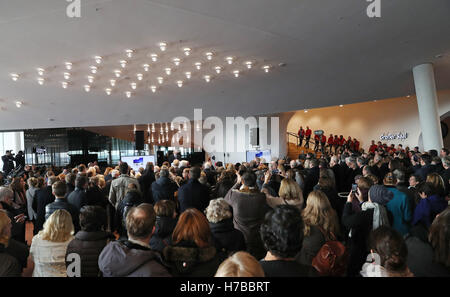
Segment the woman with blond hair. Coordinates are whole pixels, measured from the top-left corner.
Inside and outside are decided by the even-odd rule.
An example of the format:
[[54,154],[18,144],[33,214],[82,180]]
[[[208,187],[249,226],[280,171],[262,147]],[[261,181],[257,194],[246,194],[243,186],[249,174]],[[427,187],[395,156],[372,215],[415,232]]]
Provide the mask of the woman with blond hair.
[[437,173],[435,172],[427,175],[426,182],[431,183],[434,187],[437,195],[443,198],[446,196],[445,193],[445,186],[443,178]]
[[332,207],[325,193],[319,190],[314,190],[309,194],[306,202],[306,206],[302,213],[304,224],[304,236],[302,248],[300,252],[297,256],[298,261],[305,265],[311,265],[314,257],[316,256],[320,249],[326,241],[336,240],[336,237],[340,235],[339,221],[336,212]]
[[241,251],[235,253],[228,258],[223,262],[221,264],[216,272],[215,277],[265,277],[264,272],[260,263],[253,256],[246,252]]
[[34,264],[33,277],[67,277],[66,269],[65,256],[68,244],[72,241],[74,232],[74,226],[72,222],[72,218],[69,212],[60,208],[54,212],[46,221],[44,224],[44,229],[33,237],[30,249],[30,256],[33,263]]
[[0,277],[21,277],[21,268],[19,263],[17,259],[8,253],[6,250],[10,241],[11,235],[11,220],[7,214],[4,210],[0,209]]
[[278,193],[279,197],[272,197],[267,189],[262,190],[266,195],[267,203],[271,208],[275,208],[279,205],[283,205],[283,204],[295,206],[297,208],[301,211],[303,208],[303,202],[304,202],[302,190],[296,181],[292,179],[288,178],[284,178],[281,182],[280,188]]

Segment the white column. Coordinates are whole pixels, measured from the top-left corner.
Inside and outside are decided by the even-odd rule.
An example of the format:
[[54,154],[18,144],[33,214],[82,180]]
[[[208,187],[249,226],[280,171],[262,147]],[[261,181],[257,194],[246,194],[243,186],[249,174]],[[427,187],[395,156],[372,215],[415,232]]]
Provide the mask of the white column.
[[442,133],[440,123],[440,118],[438,112],[438,105],[436,88],[433,69],[433,65],[430,63],[419,65],[413,68],[413,73],[416,92],[419,116],[423,139],[424,148],[425,152],[434,149],[439,152],[443,145]]

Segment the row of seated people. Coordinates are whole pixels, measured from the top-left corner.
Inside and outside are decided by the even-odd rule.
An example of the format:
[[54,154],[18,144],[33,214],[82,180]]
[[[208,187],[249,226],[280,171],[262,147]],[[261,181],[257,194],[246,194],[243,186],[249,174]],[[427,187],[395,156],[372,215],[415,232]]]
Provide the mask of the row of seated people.
[[[19,243],[21,234],[11,231],[25,219],[14,211],[18,200],[13,190],[5,187],[0,188],[0,200],[6,214],[1,232],[6,234],[1,255],[12,265],[14,257],[21,269],[31,270],[34,276],[66,275],[66,254],[77,253],[81,255],[81,276],[90,271],[98,276],[173,276],[186,275],[203,276],[224,275],[216,270],[220,267],[229,267],[231,261],[238,261],[237,250],[250,253],[244,257],[255,265],[259,263],[265,276],[371,275],[363,266],[371,249],[381,256],[380,275],[424,276],[448,275],[448,255],[449,237],[441,229],[449,225],[447,207],[449,158],[444,156],[442,164],[446,181],[438,173],[429,171],[426,162],[428,154],[423,154],[416,170],[428,172],[423,183],[405,188],[408,170],[400,166],[398,158],[392,159],[378,155],[368,157],[370,163],[381,158],[381,167],[387,167],[388,173],[380,180],[372,171],[379,165],[362,167],[362,175],[351,175],[357,185],[356,191],[347,186],[347,200],[337,195],[337,185],[341,175],[349,175],[349,170],[355,171],[358,162],[347,156],[332,156],[330,160],[320,159],[292,160],[289,164],[273,161],[267,166],[257,159],[249,163],[214,167],[209,161],[203,167],[177,168],[164,166],[158,169],[150,164],[139,179],[130,176],[127,163],[119,165],[120,176],[113,176],[100,206],[67,194],[68,185],[59,179],[49,187],[56,199],[45,206],[45,222],[33,239],[29,252],[34,267],[27,267],[27,246]],[[54,245],[59,256],[59,264],[46,267],[49,248]],[[135,249],[145,254],[135,259],[120,259],[128,249]],[[97,249],[88,249],[98,257],[84,256],[82,247],[96,240]],[[332,263],[320,258],[324,249],[332,252],[339,260]],[[112,225],[102,213],[109,208],[114,209],[116,219]],[[394,240],[396,249],[382,250],[387,240]],[[85,176],[82,167],[76,179],[77,186]],[[151,176],[149,186],[145,187],[144,176]],[[79,197],[86,195],[86,189],[80,189]],[[427,255],[416,262],[417,254]],[[105,230],[116,231],[114,236]],[[82,268],[90,262],[91,268]],[[85,228],[92,223],[95,227]]]

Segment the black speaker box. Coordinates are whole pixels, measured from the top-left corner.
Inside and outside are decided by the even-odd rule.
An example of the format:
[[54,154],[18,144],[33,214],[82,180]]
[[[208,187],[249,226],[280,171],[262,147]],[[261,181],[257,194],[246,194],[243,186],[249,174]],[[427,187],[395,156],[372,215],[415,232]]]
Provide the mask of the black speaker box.
[[135,131],[135,150],[144,150],[144,131],[142,130],[138,130],[140,131]]

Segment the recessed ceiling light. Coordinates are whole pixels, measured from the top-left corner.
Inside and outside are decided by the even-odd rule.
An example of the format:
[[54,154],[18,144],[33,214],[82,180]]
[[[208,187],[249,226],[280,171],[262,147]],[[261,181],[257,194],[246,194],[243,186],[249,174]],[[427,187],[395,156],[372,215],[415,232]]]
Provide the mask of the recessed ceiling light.
[[214,68],[217,73],[220,74],[220,73],[222,69],[222,67],[221,66],[217,66]]
[[158,57],[158,55],[154,53],[150,55],[153,62],[156,62]]
[[173,61],[176,66],[178,66],[179,65],[181,60],[178,58],[173,58]]
[[19,79],[19,75],[15,73],[11,73],[13,74],[10,74],[11,78],[13,81],[17,81]]
[[62,88],[66,89],[68,86],[68,82],[63,81],[62,83],[61,81]]
[[114,71],[116,77],[120,77],[121,75],[121,71],[119,70],[114,70]]
[[107,95],[111,95],[112,91],[112,89],[110,88],[106,88],[105,91]]
[[191,52],[191,49],[187,47],[183,49],[184,52],[186,56],[189,56]]
[[213,54],[212,52],[209,52],[205,53],[205,54],[207,58],[207,60],[212,60]]
[[304,113],[308,113],[308,109],[307,111],[305,108]]
[[205,75],[204,78],[206,82],[210,82],[211,78],[211,76],[209,75]]
[[165,71],[167,75],[171,75],[171,68],[165,68]]
[[38,77],[37,80],[39,85],[43,85],[44,83],[44,78],[40,77]]
[[246,67],[249,69],[251,69],[253,64],[251,61],[246,61],[248,62],[245,62]]
[[94,58],[97,64],[100,64],[102,61],[102,57],[100,56],[95,56]]
[[150,86],[150,90],[151,89],[153,93],[155,93],[157,88],[155,85],[151,85],[153,86]]
[[89,83],[93,83],[94,79],[94,77],[92,76],[87,76],[88,81]]
[[261,68],[267,73],[268,73],[271,67],[269,65],[265,65]]
[[167,46],[168,45],[164,42],[160,42],[159,45],[161,51],[165,51]]
[[185,72],[186,78],[189,79],[191,78],[191,72]]
[[66,80],[70,79],[71,74],[67,72],[66,71],[63,75]]
[[84,85],[84,88],[86,92],[89,92],[91,88],[90,85]]
[[130,98],[131,96],[131,92],[130,91],[126,91],[125,94],[127,98]]
[[199,71],[201,68],[202,63],[201,62],[197,62],[194,64]]
[[340,106],[339,104],[339,107],[343,107],[342,103]]
[[15,104],[17,108],[21,108],[21,107],[23,104],[24,103],[20,101],[16,101]]
[[135,82],[131,82],[130,85],[133,90],[135,90],[137,88],[137,84]]
[[42,68],[37,68],[38,73],[41,77],[43,75],[45,70]]
[[141,73],[137,73],[136,76],[139,81],[141,81],[143,78],[143,74]]
[[116,83],[116,80],[112,79],[110,81],[111,86],[114,87]]
[[159,84],[162,84],[164,80],[164,78],[162,77],[157,77],[157,80]]
[[410,98],[411,96],[412,95],[407,95],[406,98]]
[[97,68],[98,70],[97,66],[90,66],[91,72],[92,73],[94,74],[97,73]]
[[144,71],[148,72],[149,70],[149,66],[150,68],[149,64],[144,64],[142,65],[144,69]]
[[130,58],[133,56],[133,52],[135,52],[131,49],[127,49],[126,51],[125,49],[126,55],[129,59]]
[[233,73],[236,78],[240,77],[239,76],[240,71],[238,70],[234,70]]
[[127,64],[127,61],[125,60],[120,60],[119,62],[122,68],[125,68]]
[[71,62],[65,62],[65,66],[67,70],[71,70],[73,65]]
[[179,86],[181,88],[183,85],[183,81],[179,80],[180,81],[177,81],[178,88]]
[[233,62],[233,60],[234,58],[230,56],[228,57],[227,57],[224,59],[228,62],[227,63],[231,65]]

